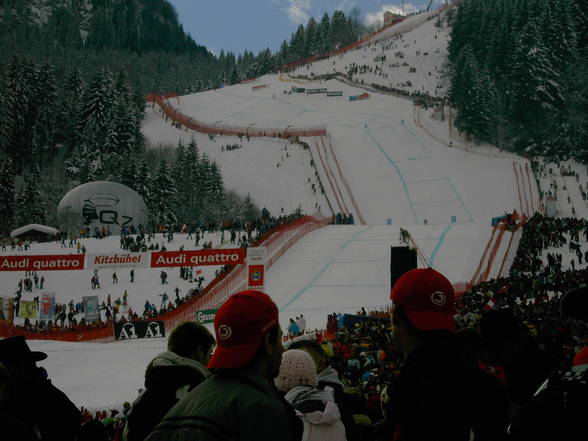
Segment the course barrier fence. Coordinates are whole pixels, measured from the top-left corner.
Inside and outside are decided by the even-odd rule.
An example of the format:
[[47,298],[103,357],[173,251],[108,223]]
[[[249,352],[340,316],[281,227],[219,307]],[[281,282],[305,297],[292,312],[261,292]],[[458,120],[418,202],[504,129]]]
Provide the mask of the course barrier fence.
[[313,126],[309,127],[289,127],[279,128],[273,127],[262,128],[255,126],[241,126],[224,124],[217,122],[212,124],[200,121],[192,117],[185,115],[173,106],[169,99],[162,95],[154,94],[149,94],[145,96],[145,100],[159,106],[167,117],[187,128],[201,133],[232,136],[266,137],[286,139],[292,137],[302,137],[327,136],[326,125]]

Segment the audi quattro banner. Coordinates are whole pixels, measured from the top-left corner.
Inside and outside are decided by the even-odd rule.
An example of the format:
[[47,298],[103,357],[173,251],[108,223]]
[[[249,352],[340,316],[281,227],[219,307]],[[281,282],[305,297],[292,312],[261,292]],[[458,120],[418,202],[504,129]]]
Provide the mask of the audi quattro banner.
[[90,269],[117,268],[119,267],[124,268],[129,267],[144,268],[148,268],[150,264],[149,253],[145,252],[146,253],[126,253],[104,254],[87,254],[86,268]]
[[165,326],[163,321],[145,321],[141,322],[114,323],[115,339],[118,340],[124,340],[148,338],[161,338],[165,337]]
[[83,270],[84,266],[85,254],[73,254],[71,255],[24,255],[4,256],[0,257],[0,271],[28,271],[69,270]]
[[151,252],[151,268],[172,267],[192,266],[213,265],[223,265],[227,264],[232,265],[242,264],[245,260],[246,250],[242,248],[235,249],[212,249],[187,251]]

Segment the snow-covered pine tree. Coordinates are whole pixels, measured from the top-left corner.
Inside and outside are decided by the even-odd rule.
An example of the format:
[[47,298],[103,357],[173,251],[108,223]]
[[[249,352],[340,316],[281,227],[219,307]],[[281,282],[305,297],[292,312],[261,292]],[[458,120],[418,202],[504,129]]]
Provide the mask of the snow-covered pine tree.
[[9,157],[5,154],[0,154],[0,232],[7,236],[14,226],[15,222],[16,207],[15,194],[15,185],[14,174],[12,168],[12,163]]
[[18,225],[24,225],[32,223],[44,224],[46,220],[46,209],[43,197],[39,189],[40,175],[38,164],[35,164],[29,168],[25,174],[23,188],[17,198],[17,221]]
[[152,222],[156,225],[166,225],[176,223],[177,219],[175,215],[174,210],[177,204],[177,193],[170,169],[164,159],[160,163],[151,191],[151,196],[149,200],[149,209]]
[[63,111],[59,104],[57,93],[57,85],[53,67],[49,64],[45,64],[39,69],[38,76],[38,88],[39,92],[35,100],[38,110],[38,114],[34,128],[33,149],[33,153],[38,163],[42,163],[43,154],[48,154],[50,161],[55,157],[56,150],[58,123],[59,118]]

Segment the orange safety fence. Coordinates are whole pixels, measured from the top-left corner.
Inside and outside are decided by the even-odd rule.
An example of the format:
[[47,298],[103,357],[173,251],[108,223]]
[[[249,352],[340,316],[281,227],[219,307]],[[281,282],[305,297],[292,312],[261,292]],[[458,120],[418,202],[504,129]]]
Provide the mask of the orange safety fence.
[[289,126],[284,128],[262,128],[255,126],[242,126],[222,124],[218,121],[213,124],[199,121],[193,117],[189,117],[173,107],[169,100],[162,95],[154,94],[149,94],[144,97],[147,102],[157,103],[167,117],[189,129],[203,133],[233,136],[266,137],[279,138],[286,139],[292,137],[302,137],[325,136],[327,135],[326,125],[303,127],[298,128]]
[[328,138],[328,143],[331,154],[334,160],[340,177],[343,184],[346,189],[348,195],[349,195],[352,204],[358,217],[360,223],[365,225],[367,223],[360,210],[357,204],[353,194],[349,185],[341,170],[338,159],[333,148],[332,143],[330,138]]
[[478,283],[485,282],[488,278],[490,272],[495,258],[502,241],[502,239],[506,230],[506,224],[501,223],[497,226],[500,230],[488,259],[487,265],[485,270],[479,278]]
[[[196,312],[200,310],[211,309],[220,306],[231,294],[247,288],[247,264],[241,264],[235,266],[229,273],[221,274],[198,295],[175,309],[157,318],[164,321],[166,332],[170,331],[183,321],[194,320]],[[320,220],[310,216],[304,216],[293,223],[275,228],[257,241],[256,246],[265,246],[267,250],[266,268],[270,267],[292,246],[308,233],[327,224],[331,220],[327,218]]]
[[482,267],[484,261],[485,261],[487,253],[494,239],[495,234],[498,227],[498,225],[497,225],[493,227],[492,231],[491,236],[488,241],[485,248],[479,263],[473,276],[468,285],[468,287],[475,285],[476,281],[477,280]]

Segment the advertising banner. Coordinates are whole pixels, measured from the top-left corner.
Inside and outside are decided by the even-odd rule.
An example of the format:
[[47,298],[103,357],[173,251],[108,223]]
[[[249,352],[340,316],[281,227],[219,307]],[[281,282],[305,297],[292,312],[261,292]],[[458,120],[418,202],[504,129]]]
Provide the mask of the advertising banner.
[[0,257],[0,271],[30,271],[34,270],[38,271],[61,270],[83,270],[84,266],[85,254],[73,254],[71,255],[26,255],[4,256]]
[[86,265],[87,269],[118,268],[134,267],[137,268],[147,268],[150,264],[149,253],[116,253],[112,254],[87,254]]
[[39,320],[55,320],[55,293],[44,292],[41,296],[40,308],[39,313]]
[[201,310],[196,312],[196,321],[201,324],[213,323],[214,321],[215,316],[218,309],[209,309],[207,310]]
[[0,319],[9,323],[13,323],[13,298],[9,297],[0,297]]
[[367,92],[360,95],[354,96],[349,96],[349,101],[353,101],[364,100],[369,98],[369,94]]
[[161,338],[165,337],[165,326],[163,321],[151,321],[149,322],[144,321],[140,322],[114,323],[115,339],[118,340],[124,340],[148,338]]
[[327,94],[328,97],[337,96],[342,96],[343,94],[343,92],[341,91],[331,91],[327,92]]
[[318,88],[316,89],[308,89],[306,90],[306,94],[314,94],[327,93],[329,89],[325,88]]
[[305,93],[306,89],[305,88],[301,88],[293,86],[291,88],[291,92],[296,93]]
[[34,301],[25,301],[21,300],[19,310],[19,318],[27,319],[31,320],[37,318],[37,309],[36,305]]
[[262,290],[264,286],[264,276],[267,252],[265,247],[251,247],[247,249],[248,281],[248,288]]
[[260,89],[265,88],[268,86],[266,85],[257,85],[259,86],[254,86],[252,87],[252,91],[255,91]]
[[99,320],[100,316],[99,303],[98,296],[83,296],[82,298],[84,310],[84,316],[87,322],[94,322]]
[[235,265],[244,263],[245,259],[245,249],[241,248],[235,249],[212,249],[187,251],[151,252],[151,268],[192,266],[215,265],[226,265],[224,264]]

